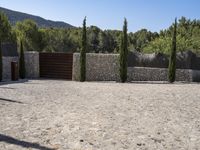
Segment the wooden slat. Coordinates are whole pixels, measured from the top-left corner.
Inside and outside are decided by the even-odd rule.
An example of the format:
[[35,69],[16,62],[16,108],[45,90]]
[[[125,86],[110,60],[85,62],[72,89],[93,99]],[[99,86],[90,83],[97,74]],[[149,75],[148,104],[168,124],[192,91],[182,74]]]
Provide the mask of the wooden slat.
[[72,72],[73,58],[73,54],[69,53],[40,53],[40,58],[39,56],[40,62],[40,77],[50,78],[65,79],[71,80],[72,78]]

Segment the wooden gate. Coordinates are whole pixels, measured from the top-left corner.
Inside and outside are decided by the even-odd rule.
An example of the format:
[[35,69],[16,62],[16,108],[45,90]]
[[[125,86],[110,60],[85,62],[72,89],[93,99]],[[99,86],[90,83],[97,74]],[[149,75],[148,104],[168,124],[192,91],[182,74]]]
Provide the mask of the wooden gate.
[[40,77],[48,78],[63,79],[72,80],[72,72],[73,58],[73,54],[71,53],[41,53],[39,54],[40,70]]

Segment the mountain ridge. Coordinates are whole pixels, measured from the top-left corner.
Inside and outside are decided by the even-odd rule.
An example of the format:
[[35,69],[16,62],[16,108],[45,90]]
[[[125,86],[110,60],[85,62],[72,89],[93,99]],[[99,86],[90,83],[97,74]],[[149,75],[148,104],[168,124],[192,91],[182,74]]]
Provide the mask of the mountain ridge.
[[17,11],[8,9],[6,8],[0,7],[0,12],[4,12],[7,16],[9,21],[10,21],[11,25],[15,25],[16,23],[16,22],[25,20],[26,19],[31,19],[35,21],[37,23],[38,27],[45,28],[73,28],[75,27],[71,25],[62,21],[54,21],[42,18],[42,17],[30,14]]

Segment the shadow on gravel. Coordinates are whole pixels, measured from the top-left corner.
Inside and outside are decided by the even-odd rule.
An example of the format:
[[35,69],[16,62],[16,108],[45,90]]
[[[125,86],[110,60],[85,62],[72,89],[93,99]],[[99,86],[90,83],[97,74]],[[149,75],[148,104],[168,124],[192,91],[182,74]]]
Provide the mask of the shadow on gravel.
[[179,81],[172,83],[170,83],[166,81],[132,81],[130,82],[126,82],[129,84],[161,84],[176,85],[191,84],[199,84],[199,82],[193,82]]
[[3,142],[16,145],[26,148],[32,148],[40,150],[54,150],[56,149],[45,147],[46,146],[41,146],[41,145],[37,143],[33,143],[20,140],[16,139],[12,137],[1,134],[0,135],[0,142]]
[[22,102],[13,100],[2,98],[0,98],[0,101],[3,101],[15,103],[24,104]]
[[6,87],[0,87],[0,88],[4,89],[8,89],[13,90],[16,88]]
[[4,81],[0,82],[0,86],[3,85],[11,84],[22,83],[28,82],[28,79],[21,79],[17,81]]

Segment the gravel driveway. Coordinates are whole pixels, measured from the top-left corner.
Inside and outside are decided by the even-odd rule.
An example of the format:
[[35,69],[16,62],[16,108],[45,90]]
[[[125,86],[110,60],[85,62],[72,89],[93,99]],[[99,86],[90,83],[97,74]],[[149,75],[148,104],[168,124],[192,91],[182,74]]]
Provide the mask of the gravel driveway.
[[27,82],[0,85],[0,150],[21,150],[25,149],[48,150],[97,150],[121,150],[125,149],[136,150],[153,150],[157,149],[178,150],[200,150],[200,84],[184,84],[178,83],[173,85],[167,84],[156,84],[130,83],[124,84],[108,82],[109,83],[100,83],[88,82],[82,83],[70,81],[42,80],[31,80]]

